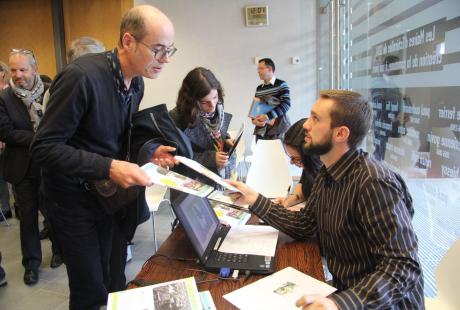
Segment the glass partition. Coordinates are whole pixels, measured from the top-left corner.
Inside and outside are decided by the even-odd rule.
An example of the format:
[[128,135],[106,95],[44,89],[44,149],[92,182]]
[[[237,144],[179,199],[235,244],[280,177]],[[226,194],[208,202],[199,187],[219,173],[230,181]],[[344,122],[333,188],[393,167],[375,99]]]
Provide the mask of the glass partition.
[[341,2],[340,9],[342,45],[340,53],[342,61],[341,66],[342,87],[359,92],[368,97],[373,107],[373,125],[365,146],[368,152],[379,158],[404,177],[411,191],[415,209],[414,224],[419,240],[419,251],[425,278],[425,296],[436,296],[434,272],[441,258],[450,246],[460,235],[460,70],[460,0],[408,0],[404,1],[386,0],[376,1],[350,0]]

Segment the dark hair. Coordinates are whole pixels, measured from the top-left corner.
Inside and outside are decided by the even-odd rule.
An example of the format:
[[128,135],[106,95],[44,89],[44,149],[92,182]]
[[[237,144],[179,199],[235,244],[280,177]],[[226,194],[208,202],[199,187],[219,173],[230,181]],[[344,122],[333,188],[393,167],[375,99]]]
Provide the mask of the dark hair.
[[266,66],[267,66],[271,67],[273,72],[275,72],[275,65],[272,59],[268,58],[263,58],[258,61],[258,63],[264,62]]
[[353,149],[358,147],[368,132],[372,121],[372,111],[366,98],[360,94],[356,92],[344,90],[324,90],[320,92],[320,98],[327,99],[332,99],[335,103],[330,113],[331,119],[331,128],[342,126],[347,126],[350,132],[348,142],[348,146]]
[[145,23],[144,17],[142,13],[139,8],[135,8],[129,10],[122,18],[120,25],[119,43],[119,47],[123,47],[123,35],[126,33],[130,33],[137,41],[141,41],[148,33]]
[[188,73],[184,79],[178,94],[178,98],[176,104],[178,115],[179,123],[185,126],[191,125],[195,127],[200,109],[200,100],[209,94],[212,89],[217,89],[219,102],[223,104],[224,91],[220,83],[212,72],[209,69],[198,67]]
[[300,153],[301,148],[304,143],[304,139],[305,135],[304,132],[303,125],[307,119],[308,118],[302,118],[292,125],[291,126],[286,132],[283,139],[283,143],[286,145],[290,146],[299,150]]
[[306,122],[307,118],[302,118],[292,125],[286,132],[283,140],[283,144],[287,145],[294,148],[298,151],[301,156],[301,160],[305,171],[304,175],[305,179],[303,180],[306,184],[302,184],[302,190],[305,196],[308,197],[312,186],[322,164],[318,155],[310,155],[305,152],[303,147],[304,143],[305,131],[303,128],[303,124]]

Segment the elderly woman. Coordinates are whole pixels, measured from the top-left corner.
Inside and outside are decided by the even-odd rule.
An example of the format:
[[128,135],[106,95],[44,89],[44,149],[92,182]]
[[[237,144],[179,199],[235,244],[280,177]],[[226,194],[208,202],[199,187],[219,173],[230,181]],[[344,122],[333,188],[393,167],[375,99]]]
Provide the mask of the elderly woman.
[[290,157],[290,162],[298,167],[303,168],[301,179],[294,189],[293,193],[286,197],[275,198],[275,202],[283,205],[284,207],[289,208],[306,200],[310,194],[312,186],[322,164],[318,156],[305,154],[303,147],[305,134],[304,133],[303,125],[307,119],[303,118],[292,125],[285,134],[283,144],[286,154]]
[[184,79],[178,95],[176,106],[170,113],[177,126],[189,137],[192,143],[194,154],[194,159],[204,166],[225,178],[231,178],[235,165],[235,159],[233,155],[229,160],[226,150],[233,145],[234,141],[228,137],[227,131],[231,118],[230,114],[224,112],[223,98],[224,96],[223,89],[220,83],[211,71],[201,67],[197,67],[188,73]]

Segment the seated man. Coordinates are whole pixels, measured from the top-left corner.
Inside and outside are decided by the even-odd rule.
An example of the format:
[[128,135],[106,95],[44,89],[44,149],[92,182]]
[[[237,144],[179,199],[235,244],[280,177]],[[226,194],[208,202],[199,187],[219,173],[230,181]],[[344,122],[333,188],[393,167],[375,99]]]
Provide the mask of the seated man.
[[297,306],[302,306],[306,309],[323,306],[323,309],[374,309],[378,308],[411,309],[423,309],[424,305],[422,272],[417,253],[417,239],[411,221],[413,214],[412,199],[402,178],[384,165],[357,148],[368,131],[371,123],[372,111],[366,100],[358,93],[339,90],[330,90],[320,92],[320,97],[312,108],[310,118],[303,124],[306,131],[304,147],[308,153],[319,155],[323,164],[313,186],[311,194],[308,198],[304,209],[299,212],[292,212],[257,193],[242,183],[230,182],[242,192],[241,201],[250,204],[250,210],[272,226],[298,239],[305,239],[317,236],[321,251],[326,259],[338,291],[325,298],[320,296],[305,295],[297,301]]

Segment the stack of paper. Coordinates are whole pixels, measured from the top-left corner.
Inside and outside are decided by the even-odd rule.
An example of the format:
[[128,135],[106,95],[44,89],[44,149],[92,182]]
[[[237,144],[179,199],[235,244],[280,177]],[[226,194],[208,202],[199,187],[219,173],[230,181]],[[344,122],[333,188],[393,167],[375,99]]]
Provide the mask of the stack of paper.
[[325,283],[315,279],[291,267],[288,267],[282,270],[237,290],[223,296],[228,301],[240,309],[281,309],[286,310],[290,309],[300,310],[295,306],[295,302],[302,296],[306,294],[318,294],[323,296],[327,296],[335,291],[335,288]]

